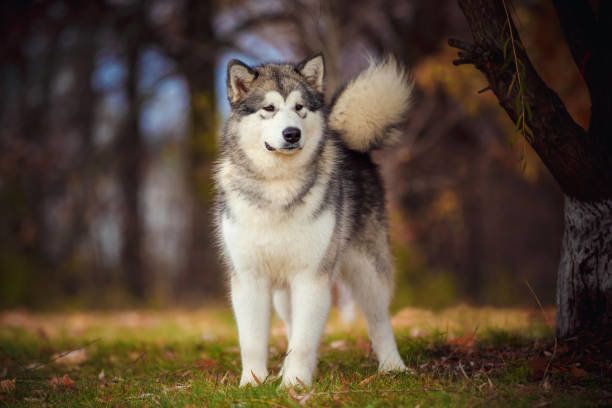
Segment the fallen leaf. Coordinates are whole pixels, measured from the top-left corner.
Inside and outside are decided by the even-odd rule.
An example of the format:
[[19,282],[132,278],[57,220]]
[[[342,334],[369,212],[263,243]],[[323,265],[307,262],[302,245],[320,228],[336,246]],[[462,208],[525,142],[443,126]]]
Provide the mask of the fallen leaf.
[[288,389],[288,395],[302,406],[304,406],[306,403],[312,396],[314,392],[314,389],[304,394],[300,394],[296,392],[296,391],[293,387]]
[[0,381],[0,393],[9,393],[14,391],[15,389],[16,379],[6,379]]
[[26,397],[25,396],[24,401],[29,402],[41,402],[45,400],[45,398],[43,397],[37,398],[39,397]]
[[558,355],[562,355],[567,354],[570,350],[569,346],[565,343],[560,343],[562,344],[559,344],[556,350],[556,354]]
[[469,350],[473,349],[475,344],[476,336],[476,331],[447,341],[448,344],[462,349]]
[[229,370],[228,372],[227,370],[226,372],[220,380],[219,383],[223,385],[227,380],[230,374]]
[[65,376],[59,377],[55,376],[53,377],[49,380],[49,384],[55,389],[70,389],[74,388],[75,384],[75,381],[70,378],[68,374],[63,375]]
[[330,343],[330,348],[337,350],[346,350],[347,348],[347,344],[345,340],[335,340]]
[[139,352],[133,351],[128,354],[128,357],[132,360],[132,364],[136,363],[145,358],[146,354],[146,352]]
[[544,375],[548,366],[549,366],[550,359],[543,357],[533,357],[529,362],[529,365],[531,370],[531,374],[532,378],[537,379],[541,379]]
[[165,350],[164,352],[164,356],[166,360],[172,361],[176,360],[177,356],[176,352],[172,350]]
[[369,383],[377,377],[377,374],[374,374],[367,377],[358,383],[359,386],[361,386],[365,385]]
[[312,390],[306,394],[305,393],[303,397],[299,402],[302,407],[303,406],[305,405],[307,401],[311,398],[314,392],[314,390]]
[[308,387],[299,377],[296,377],[296,381],[305,389],[309,388]]
[[295,388],[289,388],[288,391],[287,390],[289,396],[293,399],[299,402],[300,398],[301,398],[299,394],[298,395],[294,389]]
[[204,371],[209,370],[212,368],[216,367],[218,364],[215,360],[211,359],[207,359],[203,358],[204,359],[200,359],[195,362],[195,367],[200,370]]
[[38,362],[33,362],[26,365],[26,369],[30,371],[36,370],[41,368],[45,366],[45,364]]
[[85,349],[78,349],[70,351],[56,354],[52,356],[52,360],[57,364],[68,366],[77,366],[83,363],[88,360],[88,356]]
[[573,366],[570,369],[570,374],[575,378],[583,378],[587,376],[587,371],[579,367]]
[[262,383],[262,382],[255,374],[251,369],[251,374],[253,378],[257,384],[257,385],[261,385]]
[[190,388],[192,386],[189,384],[175,384],[175,385],[167,387],[165,385],[163,388],[163,392],[166,393],[176,391],[184,391]]

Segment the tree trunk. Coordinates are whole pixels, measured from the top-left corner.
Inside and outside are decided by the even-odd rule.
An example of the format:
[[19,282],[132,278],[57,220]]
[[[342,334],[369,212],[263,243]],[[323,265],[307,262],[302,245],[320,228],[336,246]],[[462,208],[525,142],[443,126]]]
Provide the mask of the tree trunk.
[[592,332],[596,333],[602,329],[607,331],[609,336],[612,325],[612,200],[605,200],[594,203],[587,203],[566,197],[565,204],[565,231],[558,274],[557,293],[557,333],[559,337],[567,337],[576,333]]
[[214,195],[212,184],[212,166],[216,151],[218,123],[217,114],[215,88],[216,41],[212,22],[216,11],[213,3],[191,0],[185,4],[186,21],[185,36],[193,43],[209,45],[209,49],[206,55],[198,55],[187,48],[182,50],[179,60],[179,67],[187,79],[190,91],[190,126],[187,143],[187,173],[188,187],[191,191],[191,216],[189,224],[187,258],[185,266],[178,279],[176,289],[180,297],[216,293],[222,284],[222,270],[215,250],[215,237],[212,225],[211,209]]
[[[450,39],[449,44],[460,49],[459,57],[453,64],[472,64],[484,74],[501,105],[523,134],[555,178],[566,197],[565,216],[566,227],[558,276],[557,299],[558,306],[557,333],[560,338],[588,332],[610,336],[612,316],[612,147],[610,141],[610,116],[612,112],[609,68],[612,64],[612,55],[605,32],[609,32],[612,19],[612,7],[609,2],[603,2],[597,19],[587,2],[580,2],[578,15],[574,2],[560,1],[555,2],[569,46],[591,93],[592,111],[591,123],[587,132],[574,122],[558,95],[544,83],[531,63],[512,21],[506,0],[458,0],[469,24],[475,44]],[[595,25],[601,36],[590,31]]]
[[134,39],[128,42],[126,56],[126,63],[128,71],[126,85],[128,108],[117,148],[120,156],[119,169],[119,178],[124,204],[123,210],[122,231],[121,264],[130,294],[139,299],[144,299],[146,292],[146,283],[142,257],[143,219],[140,202],[140,196],[142,184],[143,160],[144,148],[139,125],[140,106],[137,87],[138,77],[138,61],[139,53],[138,42]]

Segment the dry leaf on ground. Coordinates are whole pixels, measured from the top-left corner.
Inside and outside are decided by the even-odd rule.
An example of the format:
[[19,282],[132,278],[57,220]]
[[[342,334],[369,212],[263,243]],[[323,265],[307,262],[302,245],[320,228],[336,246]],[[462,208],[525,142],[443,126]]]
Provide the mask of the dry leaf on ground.
[[341,340],[336,340],[331,342],[329,345],[331,349],[338,350],[347,350],[348,346],[346,340],[345,340],[339,339]]
[[88,355],[85,349],[79,349],[56,354],[52,356],[52,360],[57,364],[68,366],[77,366],[83,363],[89,359]]
[[0,393],[9,393],[14,391],[15,389],[16,383],[16,379],[6,379],[0,381]]
[[194,364],[197,369],[204,371],[211,369],[217,366],[218,365],[217,361],[210,359],[199,359]]
[[369,383],[373,380],[378,376],[378,374],[374,374],[367,377],[359,382],[358,385],[361,386],[365,385]]
[[313,396],[314,390],[315,389],[313,389],[308,392],[304,394],[298,394],[295,390],[294,388],[289,388],[288,391],[288,395],[302,406],[304,406],[309,399]]
[[470,350],[474,348],[475,343],[476,339],[476,331],[447,341],[447,344],[466,350]]
[[570,374],[575,378],[583,378],[587,376],[587,371],[581,368],[574,366],[573,365],[570,369]]
[[70,378],[68,374],[63,375],[65,376],[59,377],[55,376],[53,377],[49,380],[49,384],[55,389],[70,389],[74,388],[75,384],[75,381]]

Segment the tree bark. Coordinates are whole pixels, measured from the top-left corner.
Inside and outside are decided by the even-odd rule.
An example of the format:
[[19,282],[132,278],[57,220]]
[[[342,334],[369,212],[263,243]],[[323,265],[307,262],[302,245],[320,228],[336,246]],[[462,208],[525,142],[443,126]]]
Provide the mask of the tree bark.
[[179,57],[179,67],[188,80],[190,93],[190,128],[188,133],[186,174],[192,198],[191,216],[188,234],[188,250],[185,268],[181,271],[176,289],[183,295],[198,295],[217,292],[222,283],[222,269],[216,253],[212,250],[215,246],[215,237],[212,225],[211,209],[214,195],[212,187],[212,166],[216,151],[218,125],[215,89],[215,68],[217,53],[217,43],[212,22],[216,11],[212,2],[204,2],[196,0],[191,0],[186,3],[184,11],[186,21],[185,36],[190,42],[209,45],[209,51],[204,55],[196,55],[188,48],[182,48]]
[[131,38],[128,42],[126,52],[126,64],[128,72],[126,83],[126,89],[128,108],[123,122],[123,126],[117,146],[119,157],[119,181],[123,197],[122,244],[120,257],[122,268],[130,294],[136,298],[141,300],[145,298],[147,288],[142,253],[142,245],[144,229],[143,224],[143,216],[140,203],[140,196],[142,185],[143,162],[144,148],[139,126],[140,106],[138,94],[138,74],[139,44],[136,39]]
[[[599,124],[604,115],[609,123],[610,98],[602,95],[610,95],[609,75],[601,76],[599,72],[609,64],[610,53],[603,54],[601,47],[595,47],[596,61],[587,61],[586,70],[579,66],[591,91],[593,114],[588,132],[574,122],[558,95],[548,87],[538,75],[528,57],[512,21],[505,0],[458,0],[469,24],[475,43],[471,44],[451,39],[448,44],[461,50],[455,64],[474,64],[486,77],[500,104],[519,128],[556,180],[566,197],[565,218],[566,227],[558,273],[557,296],[557,333],[561,338],[587,332],[609,335],[612,318],[612,152],[609,132]],[[582,58],[588,45],[589,27],[582,30],[574,29],[568,38],[572,52],[575,58]],[[571,22],[571,15],[558,8],[564,28]],[[602,27],[608,20],[609,6],[601,8],[606,12],[598,19]],[[578,21],[590,20],[582,14]],[[558,7],[568,2],[556,1]],[[598,68],[591,65],[596,62],[603,66]]]
[[609,336],[612,326],[612,199],[591,203],[585,203],[566,196],[565,205],[565,229],[560,263],[558,272],[557,295],[557,332],[560,337],[567,337],[583,331],[595,333],[603,329]]

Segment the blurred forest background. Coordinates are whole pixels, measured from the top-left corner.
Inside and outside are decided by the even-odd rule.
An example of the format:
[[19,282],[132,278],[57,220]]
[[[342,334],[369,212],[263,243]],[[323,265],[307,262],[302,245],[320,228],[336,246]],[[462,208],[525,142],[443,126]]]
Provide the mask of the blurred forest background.
[[[247,62],[296,61],[320,49],[325,53],[329,94],[367,64],[367,55],[380,56],[391,52],[412,69],[417,88],[414,107],[398,147],[376,152],[388,189],[392,243],[397,263],[397,305],[442,307],[461,302],[502,306],[534,305],[527,281],[544,304],[553,304],[563,222],[563,196],[543,165],[519,135],[493,95],[485,90],[486,80],[472,67],[453,67],[454,52],[445,44],[449,37],[470,39],[469,29],[455,0],[373,0],[369,1],[197,0],[36,0],[3,0],[0,8],[0,307],[107,307],[127,305],[199,304],[224,297],[224,274],[216,252],[210,212],[214,192],[211,177],[219,130],[228,109],[225,91],[225,69],[228,59],[240,58]],[[513,4],[517,25],[530,56],[543,79],[561,96],[576,121],[585,126],[589,116],[589,96],[562,38],[555,13],[548,0],[515,0]]]

